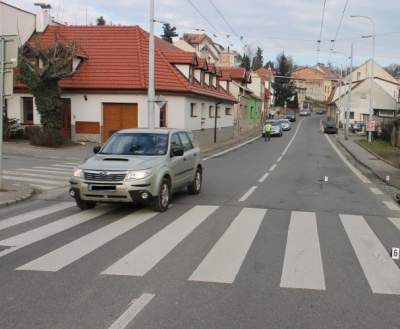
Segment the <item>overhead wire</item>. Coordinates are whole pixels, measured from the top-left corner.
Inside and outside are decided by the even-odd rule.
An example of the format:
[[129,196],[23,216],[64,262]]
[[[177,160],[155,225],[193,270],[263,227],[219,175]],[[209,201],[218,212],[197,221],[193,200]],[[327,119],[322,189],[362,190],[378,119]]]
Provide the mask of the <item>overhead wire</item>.
[[326,4],[326,0],[324,0],[323,10],[321,22],[319,37],[317,41],[318,44],[317,49],[317,54],[316,63],[318,63],[319,54],[321,43],[321,39],[323,26],[325,10]]
[[343,18],[347,7],[348,1],[349,0],[346,0],[346,2],[343,10],[342,13],[338,27],[336,33],[335,37],[334,37],[328,57],[328,62],[330,61],[330,57],[332,53],[334,50],[335,43],[337,39],[337,37],[339,33]]
[[221,34],[215,26],[207,19],[193,3],[189,0],[187,0],[198,13],[214,28],[212,29],[215,29],[218,33],[229,45],[233,46],[233,44],[231,44],[231,42],[226,39],[223,34]]
[[235,35],[242,43],[243,45],[247,45],[243,42],[243,36],[240,37],[228,22],[218,9],[215,5],[211,0],[209,0],[209,1],[218,13],[226,23],[229,27],[231,30]]

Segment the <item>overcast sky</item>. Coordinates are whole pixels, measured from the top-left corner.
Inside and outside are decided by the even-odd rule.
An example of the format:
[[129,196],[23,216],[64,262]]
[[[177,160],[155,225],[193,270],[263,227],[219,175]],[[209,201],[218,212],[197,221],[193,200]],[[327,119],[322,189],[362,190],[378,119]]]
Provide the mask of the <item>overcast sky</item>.
[[[347,57],[351,56],[351,45],[353,45],[353,65],[358,66],[372,57],[373,52],[376,63],[383,67],[393,64],[400,64],[400,47],[399,0],[224,0],[154,0],[155,35],[162,35],[162,23],[169,23],[182,38],[183,33],[204,33],[211,37],[214,42],[243,54],[245,44],[256,50],[259,46],[263,51],[264,63],[270,60],[275,62],[277,55],[283,51],[291,56],[295,64],[313,66],[318,62],[326,64],[330,61],[338,67],[342,64],[344,70]],[[137,25],[150,32],[150,0],[66,0],[56,1],[48,0],[43,3],[52,5],[50,13],[57,21],[71,25],[95,24],[98,17],[103,16],[107,22],[116,25]],[[2,0],[9,4],[35,14],[42,9],[34,4],[36,0]],[[350,18],[351,14],[365,17]],[[375,43],[372,37],[375,29]],[[346,62],[350,66],[350,58]]]

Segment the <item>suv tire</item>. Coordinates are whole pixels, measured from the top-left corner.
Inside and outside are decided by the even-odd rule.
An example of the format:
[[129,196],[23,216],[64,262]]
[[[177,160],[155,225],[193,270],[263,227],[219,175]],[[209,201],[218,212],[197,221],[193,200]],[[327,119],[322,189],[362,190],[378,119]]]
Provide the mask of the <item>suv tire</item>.
[[188,186],[188,193],[192,195],[196,195],[200,193],[202,185],[202,173],[200,169],[198,168],[197,167],[195,175],[194,180],[191,185]]
[[171,188],[169,180],[167,178],[163,178],[161,182],[158,194],[153,205],[153,210],[157,212],[165,212],[168,208],[170,203],[171,195]]
[[78,207],[82,210],[84,210],[93,209],[96,205],[96,203],[94,202],[85,201],[81,200],[76,200],[76,203]]

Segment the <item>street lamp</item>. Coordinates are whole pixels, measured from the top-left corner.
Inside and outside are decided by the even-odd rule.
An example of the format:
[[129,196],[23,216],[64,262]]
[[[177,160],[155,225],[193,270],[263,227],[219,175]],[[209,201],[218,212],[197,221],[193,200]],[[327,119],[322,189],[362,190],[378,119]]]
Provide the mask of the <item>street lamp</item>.
[[[351,15],[351,18],[365,18],[371,21],[373,27],[372,42],[372,53],[371,72],[371,87],[370,104],[369,119],[370,123],[372,121],[373,111],[373,94],[374,80],[373,82],[374,76],[374,58],[375,38],[375,25],[373,21],[370,17],[366,16],[355,15]],[[371,136],[372,132],[373,131],[369,130],[368,137],[368,142],[371,142]]]
[[345,56],[346,63],[345,66],[346,70],[345,68],[346,75],[345,73],[346,78],[348,74],[348,66],[347,62],[348,56],[344,53],[342,52],[332,51],[332,53],[339,54],[341,54]]
[[[342,111],[341,106],[341,93],[342,77],[342,64],[340,64],[340,71],[339,82],[338,80],[339,84],[339,94],[338,98],[339,102],[339,107],[340,111]],[[338,112],[337,115],[338,119],[336,121],[340,121],[340,115]],[[338,64],[340,63],[332,62],[328,63],[330,64],[334,64],[332,63]],[[338,123],[340,122],[336,122]]]

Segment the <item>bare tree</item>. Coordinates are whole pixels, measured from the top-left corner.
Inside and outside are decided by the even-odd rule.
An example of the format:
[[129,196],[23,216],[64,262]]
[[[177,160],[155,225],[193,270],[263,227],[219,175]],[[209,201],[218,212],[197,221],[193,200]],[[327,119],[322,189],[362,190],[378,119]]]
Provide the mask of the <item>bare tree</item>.
[[63,123],[62,102],[61,89],[59,85],[60,80],[70,78],[78,72],[72,69],[72,62],[76,55],[77,48],[76,42],[67,40],[60,34],[59,30],[55,29],[52,42],[49,46],[42,43],[39,35],[34,37],[34,45],[27,43],[20,49],[18,69],[20,73],[18,80],[25,84],[29,91],[34,97],[37,110],[39,112],[41,123],[44,128],[51,128],[61,130]]

